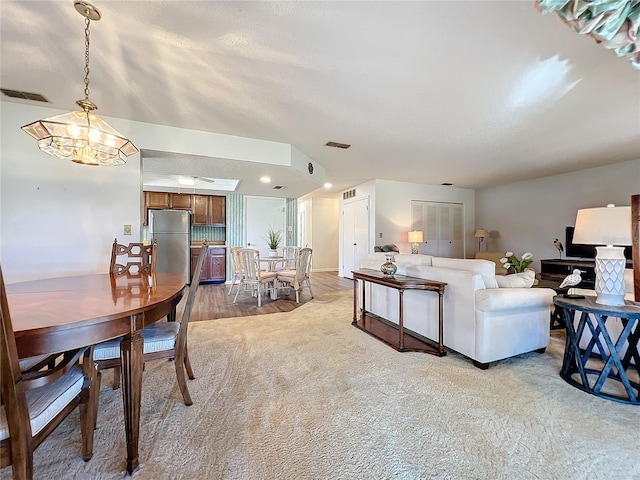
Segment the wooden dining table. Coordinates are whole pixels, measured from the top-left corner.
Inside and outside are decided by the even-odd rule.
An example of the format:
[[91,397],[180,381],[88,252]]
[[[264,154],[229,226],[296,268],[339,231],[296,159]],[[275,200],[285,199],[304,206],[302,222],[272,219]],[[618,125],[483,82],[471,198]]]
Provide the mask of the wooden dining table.
[[186,279],[183,275],[167,274],[114,276],[110,274],[94,274],[90,275],[51,278],[6,285],[7,296],[19,357],[24,358],[46,354],[59,353],[123,336],[121,344],[122,390],[124,407],[127,456],[126,469],[131,475],[139,466],[140,409],[141,403],[143,360],[143,340],[140,333],[146,325],[155,322],[168,315],[174,317],[176,309],[185,289]]

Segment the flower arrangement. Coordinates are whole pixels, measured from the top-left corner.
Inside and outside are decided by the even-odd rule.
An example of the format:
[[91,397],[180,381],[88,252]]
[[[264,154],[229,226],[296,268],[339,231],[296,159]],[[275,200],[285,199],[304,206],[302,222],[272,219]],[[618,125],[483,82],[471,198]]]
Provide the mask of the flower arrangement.
[[269,224],[267,236],[266,240],[268,245],[271,250],[277,250],[282,240],[282,230],[274,230],[272,226]]
[[533,254],[530,252],[525,252],[520,260],[517,258],[513,252],[506,252],[504,257],[499,260],[503,265],[504,268],[508,270],[509,268],[513,267],[516,273],[521,273],[532,263],[533,259]]

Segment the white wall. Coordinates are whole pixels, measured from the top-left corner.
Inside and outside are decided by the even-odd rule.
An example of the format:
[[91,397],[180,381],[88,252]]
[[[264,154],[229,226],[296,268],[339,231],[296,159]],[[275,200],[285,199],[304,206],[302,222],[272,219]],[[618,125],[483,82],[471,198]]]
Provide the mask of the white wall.
[[533,267],[540,272],[540,259],[558,258],[558,252],[553,245],[554,237],[565,243],[565,227],[574,225],[577,209],[604,206],[609,203],[620,205],[630,205],[631,195],[640,193],[640,159],[626,162],[501,186],[476,191],[476,226],[491,231],[492,237],[486,240],[488,251],[512,251],[519,255],[530,250],[534,255]]
[[[462,203],[464,207],[465,245],[465,253],[467,257],[473,257],[475,253],[473,238],[475,230],[475,191],[470,189],[464,189],[448,186],[425,185],[376,179],[355,187],[356,197],[344,200],[340,196],[340,223],[339,238],[343,239],[343,217],[342,213],[344,203],[368,197],[370,208],[369,216],[370,224],[370,251],[376,245],[396,244],[402,253],[410,253],[410,245],[407,241],[407,234],[411,227],[411,201],[416,200],[457,203]],[[343,276],[342,267],[342,241],[339,245],[339,275]]]
[[312,271],[334,271],[338,269],[339,248],[338,221],[339,202],[337,198],[326,198],[304,197],[298,201],[298,211],[303,214],[305,238],[300,239],[301,246],[308,246],[313,249]]
[[[1,190],[1,235],[0,258],[6,283],[56,276],[90,273],[107,273],[112,243],[116,236],[122,241],[137,241],[140,237],[140,156],[133,155],[123,167],[88,167],[47,155],[40,151],[35,140],[21,130],[21,126],[61,112],[45,108],[27,107],[2,101]],[[132,236],[123,237],[123,227],[126,223],[132,225]]]
[[411,229],[411,201],[416,200],[437,202],[458,203],[463,204],[464,212],[465,246],[465,257],[473,257],[475,253],[473,238],[475,231],[475,190],[465,189],[449,186],[427,185],[381,180],[376,180],[375,223],[375,245],[397,244],[401,252],[410,253],[411,247],[407,239],[407,234]]
[[312,237],[313,259],[313,271],[334,271],[338,269],[338,252],[339,248],[338,223],[339,202],[337,198],[312,198]]
[[[49,277],[102,272],[107,272],[112,241],[116,236],[122,241],[136,241],[140,240],[141,186],[140,154],[129,157],[126,165],[117,167],[88,167],[57,159],[40,151],[32,138],[20,129],[22,125],[65,112],[45,107],[1,101],[2,143],[0,149],[0,259],[6,283]],[[181,129],[114,118],[104,117],[114,128],[130,138],[139,149],[175,152],[281,165],[292,165],[292,149],[291,145],[241,137]],[[123,227],[126,223],[132,225],[132,236],[123,237]],[[313,178],[321,182],[325,169],[314,170]],[[294,149],[296,163],[302,164],[304,154]]]

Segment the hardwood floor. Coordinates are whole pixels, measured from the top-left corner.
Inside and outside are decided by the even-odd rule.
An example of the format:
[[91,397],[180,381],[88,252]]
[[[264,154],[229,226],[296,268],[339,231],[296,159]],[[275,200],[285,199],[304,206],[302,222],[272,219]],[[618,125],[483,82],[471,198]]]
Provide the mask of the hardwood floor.
[[[300,304],[295,303],[295,293],[291,292],[289,296],[282,292],[277,300],[271,300],[268,295],[263,295],[261,308],[257,306],[257,299],[249,294],[239,293],[237,304],[232,304],[235,293],[235,286],[233,295],[227,295],[229,284],[201,284],[198,289],[192,311],[190,321],[208,320],[212,319],[256,315],[290,311],[311,300],[308,289],[304,288],[300,296]],[[352,280],[337,276],[337,271],[333,272],[321,272],[311,273],[310,281],[315,298],[328,293],[346,290],[350,290],[354,287]]]

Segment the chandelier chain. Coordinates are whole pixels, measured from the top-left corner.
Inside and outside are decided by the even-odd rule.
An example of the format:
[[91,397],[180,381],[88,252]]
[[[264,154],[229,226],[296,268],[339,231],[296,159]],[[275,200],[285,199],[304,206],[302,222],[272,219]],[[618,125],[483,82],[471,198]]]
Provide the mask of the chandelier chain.
[[90,71],[89,64],[89,58],[90,36],[90,17],[89,19],[90,11],[88,6],[85,11],[85,68],[84,67],[85,75],[84,81],[85,87],[84,91],[85,95],[85,99],[89,100],[89,75]]

